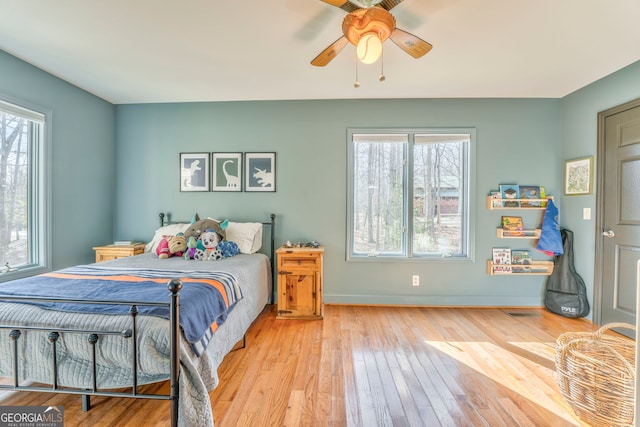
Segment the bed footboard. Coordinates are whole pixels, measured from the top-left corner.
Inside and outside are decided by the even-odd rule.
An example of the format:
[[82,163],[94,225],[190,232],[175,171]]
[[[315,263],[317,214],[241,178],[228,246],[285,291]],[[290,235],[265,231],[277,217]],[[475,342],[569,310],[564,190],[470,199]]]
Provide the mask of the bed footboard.
[[[105,301],[5,296],[0,295],[1,301],[33,303],[65,303],[121,305],[130,306],[131,327],[123,331],[95,330],[87,330],[64,328],[0,324],[1,330],[10,330],[9,337],[13,358],[5,363],[12,363],[12,384],[0,385],[0,390],[61,393],[82,395],[82,408],[87,411],[90,407],[90,396],[100,396],[164,400],[170,400],[171,408],[171,427],[178,427],[179,381],[180,372],[179,353],[180,346],[179,307],[179,293],[183,283],[178,279],[173,279],[166,285],[170,293],[168,303],[156,303],[140,301]],[[169,394],[147,394],[138,392],[138,341],[137,318],[139,306],[169,307],[170,337],[170,389]],[[119,392],[99,389],[97,382],[97,365],[96,344],[104,336],[118,336],[124,339],[132,339],[132,353],[129,357],[132,375],[130,392]],[[92,364],[91,382],[85,389],[58,385],[58,366],[57,351],[58,339],[66,334],[80,334],[86,336],[87,345],[91,346]],[[18,377],[21,369],[18,351],[21,336],[26,331],[41,332],[51,345],[52,357],[50,387],[29,385]]]

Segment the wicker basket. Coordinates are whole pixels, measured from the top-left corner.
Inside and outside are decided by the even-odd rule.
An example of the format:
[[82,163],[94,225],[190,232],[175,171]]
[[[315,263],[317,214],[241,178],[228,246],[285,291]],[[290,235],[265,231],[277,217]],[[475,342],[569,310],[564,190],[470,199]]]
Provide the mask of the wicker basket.
[[635,361],[636,345],[635,341],[618,334],[605,333],[612,328],[627,328],[635,331],[635,326],[623,323],[610,323],[593,333],[583,332],[564,333],[558,339],[556,345],[556,365],[558,385],[563,396],[579,418],[593,426],[634,426],[635,404],[634,392],[635,388]]

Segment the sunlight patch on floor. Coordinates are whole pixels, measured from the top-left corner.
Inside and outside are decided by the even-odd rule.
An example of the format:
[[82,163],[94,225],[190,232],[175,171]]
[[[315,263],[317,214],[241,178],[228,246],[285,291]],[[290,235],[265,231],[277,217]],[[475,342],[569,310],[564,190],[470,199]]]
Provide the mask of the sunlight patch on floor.
[[[575,418],[567,412],[567,408],[561,405],[562,397],[557,388],[552,388],[531,369],[522,363],[522,357],[494,344],[485,342],[425,341],[425,343],[486,376],[495,382],[529,400],[539,406],[570,422],[576,422]],[[517,342],[512,344],[524,349],[538,356],[553,360],[555,356],[550,354],[549,346],[543,343],[530,342],[530,343]],[[555,371],[536,364],[538,371],[555,381]]]
[[528,352],[544,358],[555,363],[555,342],[552,346],[548,343],[536,342],[515,342],[511,341],[509,344],[523,349]]

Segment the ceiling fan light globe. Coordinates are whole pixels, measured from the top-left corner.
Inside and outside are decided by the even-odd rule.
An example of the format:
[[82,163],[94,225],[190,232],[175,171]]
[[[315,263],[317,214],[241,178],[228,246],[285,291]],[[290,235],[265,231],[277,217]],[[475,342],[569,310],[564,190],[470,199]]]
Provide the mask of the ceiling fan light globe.
[[376,33],[370,32],[362,35],[356,47],[357,56],[360,61],[365,64],[373,64],[379,59],[382,53],[382,42]]

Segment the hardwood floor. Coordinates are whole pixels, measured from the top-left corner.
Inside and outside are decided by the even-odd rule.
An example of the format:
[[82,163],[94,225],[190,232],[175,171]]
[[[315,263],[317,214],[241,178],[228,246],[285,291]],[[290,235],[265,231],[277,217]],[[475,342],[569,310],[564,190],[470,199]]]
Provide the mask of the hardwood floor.
[[[268,307],[250,328],[247,337],[247,348],[229,353],[219,370],[220,386],[210,393],[216,427],[237,426],[580,426],[561,396],[555,382],[555,339],[564,331],[593,331],[597,328],[588,321],[568,319],[539,309],[368,307],[326,305],[324,320],[275,320],[274,307]],[[0,405],[64,405],[66,426],[160,426],[168,424],[169,406],[167,402],[93,398],[91,411],[82,413],[78,396],[15,393],[2,397]],[[147,388],[167,388],[166,383]]]

